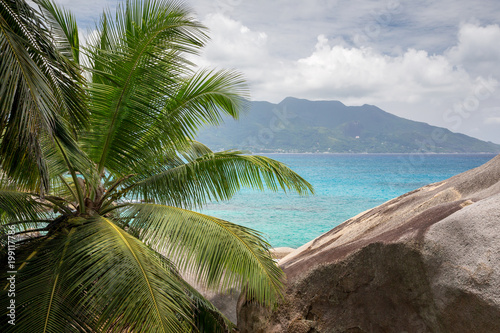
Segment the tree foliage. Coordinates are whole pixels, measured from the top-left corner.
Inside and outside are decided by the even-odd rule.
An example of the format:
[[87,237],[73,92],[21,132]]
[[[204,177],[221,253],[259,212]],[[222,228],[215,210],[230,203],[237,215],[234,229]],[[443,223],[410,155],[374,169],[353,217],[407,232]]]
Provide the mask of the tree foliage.
[[[190,210],[210,202],[230,199],[242,187],[309,194],[313,192],[311,185],[283,164],[266,157],[246,155],[237,151],[214,152],[192,138],[200,126],[219,124],[223,114],[236,118],[245,106],[247,88],[241,75],[234,71],[199,69],[191,62],[208,40],[206,30],[182,2],[162,0],[131,0],[118,7],[115,14],[104,12],[87,46],[79,45],[77,26],[71,14],[48,0],[37,0],[38,11],[22,1],[0,0],[1,45],[0,180],[0,242],[5,264],[9,255],[15,254],[16,263],[2,271],[16,271],[16,326],[2,322],[1,332],[227,332],[234,325],[181,277],[180,271],[187,271],[217,291],[233,286],[244,289],[250,299],[270,305],[279,297],[284,275],[271,258],[269,245],[257,231]],[[2,289],[2,309],[6,310],[9,300],[7,287]],[[9,240],[16,242],[15,253],[9,253]],[[83,53],[88,63],[80,64]]]

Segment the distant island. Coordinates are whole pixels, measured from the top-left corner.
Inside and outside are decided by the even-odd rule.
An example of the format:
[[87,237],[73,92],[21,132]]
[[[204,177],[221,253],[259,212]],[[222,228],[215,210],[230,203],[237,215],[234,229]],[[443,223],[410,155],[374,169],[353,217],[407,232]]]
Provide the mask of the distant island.
[[277,104],[259,101],[250,102],[249,112],[236,121],[228,117],[224,117],[224,124],[218,127],[208,127],[200,131],[197,139],[215,150],[237,149],[250,151],[256,153],[406,153],[500,153],[500,145],[484,141],[462,134],[452,132],[447,129],[399,117],[384,111],[374,105],[347,106],[338,101],[312,101],[289,97]]

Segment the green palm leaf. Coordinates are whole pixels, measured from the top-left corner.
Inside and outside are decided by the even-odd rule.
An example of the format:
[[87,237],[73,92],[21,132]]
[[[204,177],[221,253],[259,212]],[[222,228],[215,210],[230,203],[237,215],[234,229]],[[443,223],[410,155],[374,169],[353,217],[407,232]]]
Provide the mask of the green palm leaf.
[[102,217],[95,217],[78,229],[74,242],[70,243],[69,251],[67,280],[73,281],[71,292],[81,305],[99,318],[100,331],[111,329],[117,331],[128,329],[135,332],[184,332],[193,326],[189,300],[176,277],[170,270],[166,270],[155,253],[142,243],[125,232],[110,220]]
[[70,12],[62,8],[52,1],[50,0],[34,0],[35,3],[39,5],[42,10],[44,18],[50,25],[51,30],[54,42],[59,48],[60,52],[66,57],[74,61],[78,64],[80,63],[79,58],[79,40],[78,29],[74,15]]
[[163,131],[168,131],[175,130],[174,125],[178,124],[180,132],[177,134],[180,136],[192,137],[198,128],[203,124],[217,125],[221,124],[223,112],[237,119],[242,110],[244,110],[247,104],[245,97],[248,97],[247,87],[241,74],[233,71],[223,70],[216,71],[210,70],[201,70],[190,77],[183,80],[177,88],[176,94],[166,101],[166,104],[163,109],[160,127]]
[[47,206],[37,201],[33,195],[23,192],[19,192],[14,189],[0,188],[0,257],[4,256],[8,250],[9,241],[16,233],[23,233],[24,238],[35,238],[41,235],[37,232],[42,230],[51,222],[49,213],[47,210]]
[[53,44],[52,38],[38,13],[24,1],[16,1],[0,0],[0,54],[2,54],[0,65],[0,75],[2,82],[0,89],[0,166],[8,175],[23,182],[32,189],[38,187],[40,178],[47,189],[48,177],[41,146],[41,136],[57,137],[66,143],[71,136],[70,128],[77,130],[86,125],[88,114],[86,109],[84,92],[81,85],[83,79],[76,65],[64,57]]
[[146,135],[161,114],[164,98],[172,95],[175,90],[179,75],[186,70],[186,62],[179,56],[181,52],[194,52],[196,47],[200,47],[205,36],[199,24],[191,18],[186,8],[180,4],[163,1],[132,1],[126,8],[118,7],[117,12],[117,22],[113,24],[104,18],[98,30],[102,33],[93,43],[96,47],[89,49],[89,57],[96,69],[92,74],[92,82],[90,91],[93,116],[92,121],[92,133],[87,146],[91,156],[99,165],[100,170],[106,168],[119,170],[124,159],[136,160],[136,156],[143,156],[137,144],[137,138]]
[[[16,292],[15,296],[16,306],[16,325],[11,325],[3,321],[1,326],[2,332],[62,332],[93,332],[91,324],[96,321],[91,317],[83,318],[77,315],[75,308],[76,304],[71,302],[65,297],[66,285],[63,268],[68,252],[68,248],[73,230],[66,238],[62,235],[46,237],[37,240],[23,247],[17,247],[16,256],[20,262],[27,262],[18,266],[16,276]],[[7,290],[3,287],[1,293],[2,304],[13,297],[7,298]],[[6,305],[1,307],[6,310]]]
[[192,146],[192,138],[200,127],[207,124],[218,125],[222,120],[222,114],[227,114],[237,118],[247,105],[247,100],[243,97],[247,96],[247,90],[241,75],[232,71],[214,71],[202,70],[188,78],[179,80],[178,90],[175,95],[163,101],[164,105],[155,122],[150,124],[149,131],[136,137],[136,145],[141,154],[135,157],[142,157],[134,165],[128,166],[138,170],[147,169],[152,161],[157,156],[168,156],[171,160],[176,153],[175,149],[181,153],[188,147]]
[[158,203],[187,208],[199,207],[210,201],[221,201],[230,199],[233,195],[243,187],[247,187],[262,190],[267,188],[273,191],[282,190],[286,192],[293,191],[303,195],[315,192],[310,184],[282,163],[263,156],[249,156],[237,151],[226,151],[215,153],[207,153],[197,156],[192,152],[188,155],[184,154],[185,162],[179,163],[179,160],[172,160],[172,167],[162,170],[161,166],[151,172],[152,175],[144,179],[131,178],[129,186],[122,191],[128,198],[135,199],[143,198]]
[[177,277],[178,281],[183,287],[187,296],[191,300],[193,317],[196,328],[200,333],[220,333],[233,332],[234,324],[228,319],[209,301],[200,293],[188,283],[181,276],[174,267],[170,259],[152,249],[163,264],[163,266],[166,270],[171,272],[172,276]]
[[0,188],[0,213],[4,213],[2,219],[8,222],[13,222],[21,220],[38,220],[44,218],[46,214],[46,207],[39,202],[37,202],[32,194],[24,192],[20,192],[14,189],[4,188]]
[[193,304],[185,290],[185,284],[177,275],[174,268],[165,264],[165,260],[160,260],[157,254],[142,243],[126,233],[108,219],[99,217],[90,219],[69,219],[67,233],[49,236],[28,245],[21,253],[32,254],[24,267],[20,268],[16,288],[16,303],[19,310],[15,330],[41,332],[61,332],[62,327],[72,332],[119,331],[130,330],[134,332],[187,332],[195,327],[192,311]]
[[181,269],[191,271],[210,288],[218,290],[226,290],[231,287],[247,287],[248,297],[270,305],[280,293],[283,276],[281,271],[271,258],[269,251],[269,244],[265,242],[257,231],[219,219],[198,213],[174,207],[150,204],[132,204],[120,215],[129,221],[128,226],[139,238],[175,260],[180,265]]

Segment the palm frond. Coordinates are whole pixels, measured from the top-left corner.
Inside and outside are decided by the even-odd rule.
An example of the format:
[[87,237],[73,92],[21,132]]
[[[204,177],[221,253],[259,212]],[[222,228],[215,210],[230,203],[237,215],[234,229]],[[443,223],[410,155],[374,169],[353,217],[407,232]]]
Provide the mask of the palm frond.
[[189,114],[196,115],[199,120],[192,118],[192,129],[196,129],[201,124],[208,123],[212,125],[216,125],[220,124],[222,112],[238,119],[240,112],[248,106],[248,88],[243,77],[240,73],[229,70],[213,70],[203,69],[183,81],[175,95],[167,103],[164,111],[167,116],[163,119],[167,124],[171,121],[177,121],[176,118],[185,114]]
[[247,101],[247,88],[241,75],[233,71],[218,71],[202,70],[189,77],[179,79],[177,91],[173,96],[164,99],[161,113],[154,122],[150,124],[149,131],[142,133],[135,138],[137,147],[141,154],[137,162],[128,166],[142,171],[151,163],[150,158],[159,155],[172,157],[171,151],[176,150],[182,153],[186,147],[192,147],[192,139],[199,128],[207,124],[216,125],[221,123],[223,113],[238,119],[241,112],[246,111]]
[[105,331],[110,330],[114,331],[129,330],[135,332],[179,332],[188,331],[193,325],[189,300],[174,274],[164,268],[155,253],[142,243],[125,232],[110,220],[102,217],[95,217],[79,228],[68,250],[69,255],[66,278],[72,282],[70,293],[82,306],[97,316],[100,330]]
[[41,146],[41,136],[57,137],[64,142],[73,137],[71,130],[78,130],[86,126],[88,115],[82,83],[82,77],[77,67],[60,53],[54,46],[53,41],[38,12],[22,0],[18,1],[0,0],[0,53],[2,57],[0,64],[0,75],[2,82],[0,89],[0,166],[8,175],[21,181],[31,188],[39,187],[41,183],[36,181],[37,176],[42,179],[41,186],[47,187],[48,177]]
[[18,191],[14,189],[10,189],[0,188],[0,213],[3,213],[2,224],[20,221],[34,221],[46,218],[47,207],[35,199],[36,197],[29,193]]
[[[96,320],[90,317],[84,319],[75,312],[76,303],[71,303],[69,299],[65,297],[66,288],[63,267],[67,258],[69,244],[72,239],[73,230],[69,235],[49,236],[30,242],[24,246],[16,246],[17,272],[15,276],[16,282],[15,298],[16,304],[16,325],[9,325],[6,321],[2,321],[1,332],[41,332],[45,333],[68,332],[94,332],[92,324]],[[11,299],[7,297],[8,289],[2,287],[2,303]],[[6,310],[6,305],[1,307]]]
[[78,29],[75,17],[72,13],[57,5],[54,1],[48,0],[34,0],[35,3],[39,5],[42,10],[43,15],[45,19],[50,25],[53,41],[63,55],[67,58],[74,61],[78,64],[80,63],[79,58],[79,40]]
[[226,290],[233,287],[246,287],[249,298],[267,304],[273,303],[281,291],[283,280],[283,274],[271,257],[268,244],[257,231],[219,219],[198,213],[174,207],[150,204],[130,204],[121,215],[128,223],[129,230],[134,233],[147,244],[151,244],[156,249],[171,258],[180,265],[180,269],[189,271],[193,273],[210,288],[217,290]]
[[191,150],[191,155],[185,155],[186,162],[170,167],[165,169],[159,168],[153,171],[150,176],[144,179],[131,178],[129,187],[123,190],[127,197],[131,199],[152,201],[158,203],[187,208],[199,207],[210,201],[221,201],[230,199],[233,195],[243,187],[247,187],[261,190],[268,189],[273,191],[282,190],[286,192],[298,192],[301,196],[314,193],[313,187],[305,180],[282,163],[264,156],[252,155],[245,155],[237,151],[228,151],[213,153],[208,153],[200,156]]
[[195,326],[191,296],[186,292],[184,283],[166,260],[160,260],[158,254],[122,230],[110,220],[102,217],[87,219],[79,218],[67,220],[67,230],[34,241],[17,250],[16,254],[22,255],[24,263],[18,269],[16,284],[16,305],[18,310],[15,331],[52,332],[94,332],[99,331],[170,332],[174,333],[191,331]]
[[151,125],[155,123],[161,114],[164,99],[175,92],[179,76],[187,70],[187,65],[180,53],[193,52],[202,45],[205,38],[201,25],[190,16],[190,12],[179,3],[160,0],[152,1],[129,1],[126,8],[118,7],[115,23],[108,20],[106,14],[97,30],[101,32],[92,43],[93,47],[88,50],[90,60],[93,64],[92,79],[90,90],[92,113],[92,131],[86,139],[87,149],[94,161],[99,164],[99,170],[110,169],[120,170],[124,161],[134,161],[143,154],[137,140],[152,130]]
[[[241,74],[234,71],[226,70],[213,71],[205,69],[179,80],[175,94],[164,100],[164,104],[157,122],[153,126],[158,132],[151,132],[141,138],[141,142],[149,143],[158,142],[162,145],[175,143],[181,138],[192,139],[200,127],[207,124],[216,125],[221,123],[223,114],[229,115],[236,119],[239,117],[240,113],[245,111],[248,104],[248,89]],[[181,140],[179,144],[185,144],[185,140]],[[174,148],[182,149],[181,145]]]
[[41,232],[51,221],[52,213],[45,204],[41,203],[35,199],[36,197],[30,194],[8,189],[0,189],[0,257],[4,256],[9,250],[9,244],[18,243],[18,235],[22,235],[23,239],[34,239],[42,236]]
[[196,328],[200,333],[226,333],[233,332],[235,325],[199,292],[183,279],[170,259],[155,250],[149,246],[159,259],[163,267],[172,274],[172,276],[177,278],[179,282],[183,287],[188,298],[191,300],[193,317]]

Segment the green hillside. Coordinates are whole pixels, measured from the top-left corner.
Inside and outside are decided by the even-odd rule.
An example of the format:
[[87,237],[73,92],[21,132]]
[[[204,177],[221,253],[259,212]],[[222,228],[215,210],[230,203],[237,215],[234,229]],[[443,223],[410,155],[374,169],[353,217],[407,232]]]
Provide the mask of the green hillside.
[[435,153],[500,153],[500,145],[483,141],[424,123],[408,120],[388,113],[373,105],[347,106],[337,101],[311,101],[288,97],[278,104],[263,102],[252,102],[249,112],[238,121],[227,118],[224,124],[217,128],[212,127],[201,130],[197,139],[215,150],[234,149],[242,149],[254,152],[325,152],[348,153],[412,153],[416,152]]

